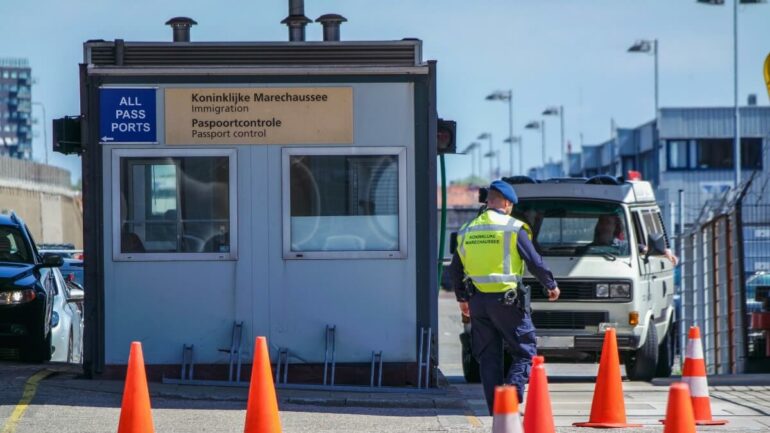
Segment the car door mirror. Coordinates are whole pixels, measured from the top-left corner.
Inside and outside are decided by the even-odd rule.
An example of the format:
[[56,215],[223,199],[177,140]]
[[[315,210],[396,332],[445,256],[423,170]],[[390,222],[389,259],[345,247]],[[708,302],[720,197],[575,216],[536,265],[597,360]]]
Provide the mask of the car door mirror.
[[73,287],[71,287],[70,290],[70,295],[68,301],[71,302],[82,302],[84,299],[84,291],[81,289]]
[[645,258],[646,259],[651,255],[664,255],[666,248],[665,236],[661,233],[649,233],[647,237],[647,252]]
[[50,268],[57,267],[61,267],[64,263],[63,259],[59,254],[48,253],[43,255],[42,261],[42,265],[39,267],[46,267]]

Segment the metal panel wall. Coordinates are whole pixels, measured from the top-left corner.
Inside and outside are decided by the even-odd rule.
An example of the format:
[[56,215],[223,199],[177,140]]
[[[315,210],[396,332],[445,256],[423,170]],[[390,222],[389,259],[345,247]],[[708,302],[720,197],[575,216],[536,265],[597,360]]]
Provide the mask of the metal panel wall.
[[[659,130],[661,139],[692,138],[733,138],[733,108],[661,108],[660,113],[660,119]],[[770,131],[770,107],[751,106],[753,107],[741,107],[740,111],[741,121],[741,136],[746,137],[766,137]]]

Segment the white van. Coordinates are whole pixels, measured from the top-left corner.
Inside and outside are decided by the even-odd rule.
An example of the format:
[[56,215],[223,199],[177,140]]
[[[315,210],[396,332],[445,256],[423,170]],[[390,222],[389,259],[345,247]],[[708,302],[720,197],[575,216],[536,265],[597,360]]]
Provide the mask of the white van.
[[[603,343],[604,331],[608,326],[616,328],[618,346],[630,380],[647,380],[670,375],[673,362],[675,330],[673,326],[674,304],[673,264],[663,255],[668,242],[660,210],[649,182],[641,181],[626,182],[609,176],[599,176],[589,179],[556,179],[536,182],[526,176],[504,179],[513,185],[520,200],[512,214],[529,224],[533,230],[535,244],[558,283],[561,293],[558,302],[548,302],[539,282],[527,273],[524,278],[532,293],[532,318],[537,330],[538,352],[553,360],[564,359],[580,362],[596,362]],[[465,372],[475,380],[477,365],[464,365]],[[465,346],[470,340],[467,334],[461,337]],[[474,361],[464,356],[463,364]]]

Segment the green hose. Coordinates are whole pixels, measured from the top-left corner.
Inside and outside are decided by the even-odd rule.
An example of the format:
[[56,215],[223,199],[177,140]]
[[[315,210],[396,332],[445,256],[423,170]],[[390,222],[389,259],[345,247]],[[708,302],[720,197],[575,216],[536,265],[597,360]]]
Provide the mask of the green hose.
[[447,195],[446,186],[446,178],[444,154],[443,153],[439,155],[440,161],[441,185],[441,214],[439,246],[438,263],[438,284],[440,287],[443,271],[443,254],[445,246],[446,218]]

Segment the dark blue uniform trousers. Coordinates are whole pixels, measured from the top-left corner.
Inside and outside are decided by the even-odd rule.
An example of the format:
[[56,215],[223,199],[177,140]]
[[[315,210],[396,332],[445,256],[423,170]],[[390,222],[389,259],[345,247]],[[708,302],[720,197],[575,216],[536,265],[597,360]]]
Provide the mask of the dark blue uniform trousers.
[[[492,294],[477,292],[471,298],[469,302],[471,319],[472,351],[480,366],[480,374],[486,400],[491,416],[493,409],[495,387],[504,383],[516,386],[519,400],[523,401],[524,389],[529,377],[532,356],[536,355],[536,342],[535,329],[529,313],[517,306],[507,306],[500,303],[501,293]],[[503,341],[507,342],[507,348],[513,360],[506,377],[504,370]]]

